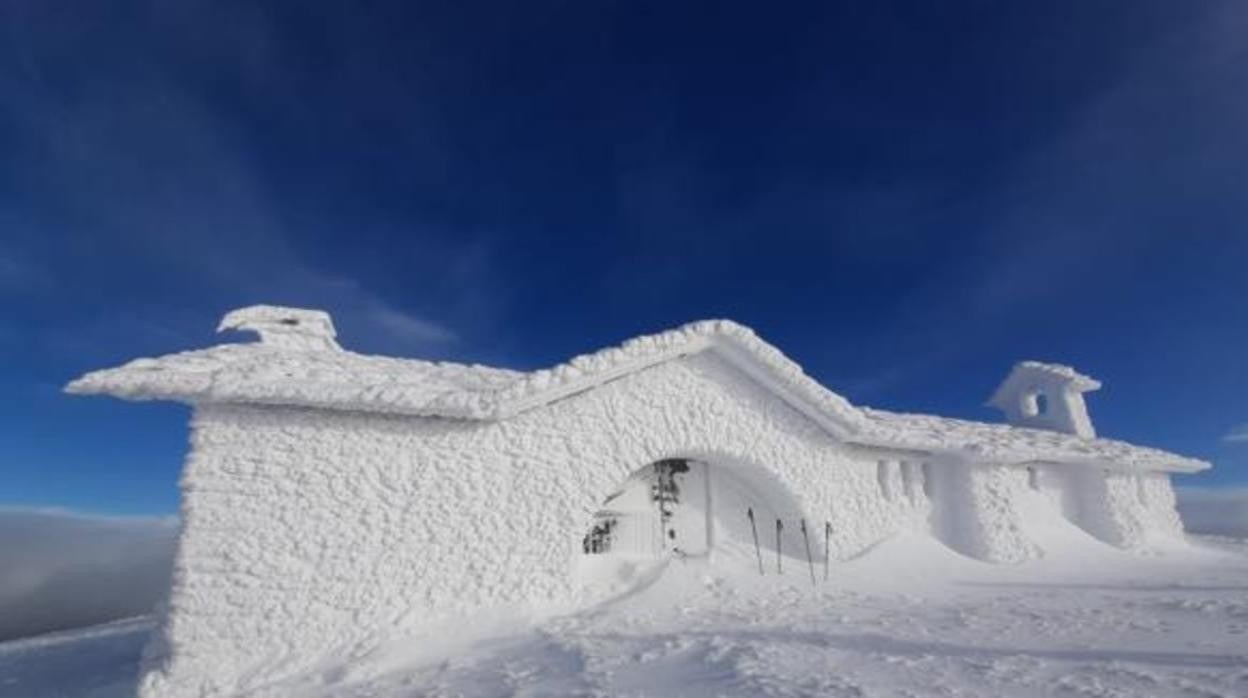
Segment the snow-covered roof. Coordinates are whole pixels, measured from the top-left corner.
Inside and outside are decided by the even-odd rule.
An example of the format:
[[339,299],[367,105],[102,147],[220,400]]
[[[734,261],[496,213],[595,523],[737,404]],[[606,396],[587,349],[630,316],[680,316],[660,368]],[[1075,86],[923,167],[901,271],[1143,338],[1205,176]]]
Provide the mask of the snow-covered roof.
[[[230,344],[151,359],[138,359],[117,368],[91,372],[68,385],[69,393],[106,394],[129,399],[163,399],[186,402],[232,402],[293,405],[332,409],[485,420],[502,419],[627,374],[681,356],[713,348],[728,361],[786,398],[803,412],[838,435],[848,434],[863,418],[851,404],[804,374],[800,367],[745,327],[724,319],[692,323],[667,332],[634,338],[620,345],[583,355],[548,369],[525,373],[482,366],[363,355],[336,347],[311,349],[274,344],[269,336],[256,343]],[[284,309],[267,307],[252,310],[246,317],[282,318]]]
[[483,398],[517,381],[525,374],[489,367],[364,355],[346,351],[297,351],[275,348],[261,342],[227,345],[132,361],[118,368],[92,372],[69,384],[67,391],[80,394],[107,394],[127,399],[155,399],[188,402],[229,402],[300,406],[358,411],[472,418],[486,418],[489,410],[483,406]]
[[877,447],[912,450],[949,455],[965,461],[995,463],[1049,462],[1135,469],[1195,472],[1209,468],[1208,462],[1181,456],[1155,448],[1138,446],[1117,440],[1102,438],[1085,438],[1071,434],[1044,429],[1025,428],[997,423],[986,423],[920,414],[903,414],[868,408],[859,408],[867,420],[867,426],[851,437],[850,442]]
[[342,350],[334,341],[333,324],[325,313],[258,305],[227,314],[221,329],[249,329],[261,334],[260,342],[226,345],[129,362],[119,367],[89,373],[66,386],[72,394],[107,394],[128,399],[162,399],[192,403],[253,403],[479,420],[500,420],[681,356],[712,351],[840,439],[865,446],[914,450],[953,455],[965,460],[1003,462],[1043,461],[1131,466],[1161,470],[1194,471],[1210,467],[1205,462],[1107,439],[1085,439],[1061,433],[919,415],[902,415],[857,407],[805,374],[801,367],[746,327],[727,320],[701,321],[580,356],[549,369],[521,372],[483,366],[364,355]]

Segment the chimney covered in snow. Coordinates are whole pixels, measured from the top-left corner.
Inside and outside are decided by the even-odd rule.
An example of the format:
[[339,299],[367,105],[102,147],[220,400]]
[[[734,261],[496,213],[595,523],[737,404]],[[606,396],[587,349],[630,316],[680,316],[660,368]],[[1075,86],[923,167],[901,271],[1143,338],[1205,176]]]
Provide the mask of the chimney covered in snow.
[[260,344],[280,349],[308,351],[342,351],[335,340],[336,332],[330,317],[325,311],[264,305],[256,305],[234,310],[226,314],[217,328],[218,332],[229,330],[251,331],[259,334]]
[[1004,411],[1008,424],[1070,433],[1085,438],[1094,438],[1096,434],[1087,411],[1083,393],[1100,389],[1101,383],[1066,366],[1025,360],[1015,365],[1007,378],[997,389],[987,404]]

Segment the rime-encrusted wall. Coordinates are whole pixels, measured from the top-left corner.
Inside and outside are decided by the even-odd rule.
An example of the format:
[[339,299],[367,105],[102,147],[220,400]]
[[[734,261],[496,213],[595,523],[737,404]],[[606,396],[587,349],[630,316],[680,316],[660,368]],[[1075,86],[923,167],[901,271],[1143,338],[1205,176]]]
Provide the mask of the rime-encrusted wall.
[[1142,518],[1147,522],[1148,537],[1167,537],[1171,538],[1183,536],[1183,525],[1178,513],[1175,494],[1169,475],[1165,473],[1145,472],[1134,475],[1137,479],[1137,492],[1145,513]]
[[850,454],[813,423],[712,354],[704,353],[662,364],[502,422],[481,422],[372,415],[293,408],[204,405],[196,410],[191,452],[183,481],[183,534],[169,612],[162,634],[150,647],[144,695],[161,697],[254,691],[271,678],[308,669],[318,656],[349,652],[381,635],[415,627],[434,616],[519,601],[566,600],[574,595],[569,569],[596,508],[636,469],[663,457],[692,456],[768,479],[791,495],[795,515],[833,524],[832,555],[847,557],[927,514],[921,479],[899,497],[882,496],[876,459]]
[[516,602],[573,602],[582,598],[574,568],[596,568],[602,560],[580,559],[581,542],[602,502],[638,470],[667,457],[697,461],[705,493],[701,506],[689,500],[682,513],[713,511],[712,537],[725,540],[711,558],[730,560],[754,537],[741,508],[786,520],[784,551],[805,550],[797,519],[809,522],[813,549],[822,555],[824,523],[833,531],[827,548],[834,558],[847,559],[902,528],[928,528],[956,551],[991,562],[1019,562],[1070,539],[1066,518],[1103,541],[1134,549],[1182,532],[1167,472],[1197,472],[1209,463],[1094,435],[1079,393],[1100,385],[1065,365],[1020,363],[992,399],[1018,424],[1047,427],[1050,431],[860,408],[823,386],[749,329],[725,320],[697,322],[572,359],[552,369],[530,372],[356,354],[338,347],[331,319],[320,311],[257,305],[228,314],[221,327],[257,331],[262,341],[178,353],[87,374],[66,386],[70,392],[182,401],[196,406],[183,484],[182,532],[171,595],[160,631],[147,648],[142,692],[149,696],[262,695],[269,681],[314,669],[320,657],[342,662],[398,634],[408,639],[440,618]]
[[946,544],[964,554],[991,562],[1014,563],[1040,556],[1041,548],[1027,535],[1024,509],[1018,501],[1033,487],[1050,499],[1056,512],[1100,540],[1125,549],[1139,549],[1165,537],[1181,537],[1183,527],[1176,511],[1174,493],[1167,474],[1118,472],[1092,468],[1034,464],[1029,468],[1021,466],[975,466],[960,464],[934,466],[935,481],[931,486],[938,494],[932,521],[933,532]]
[[1175,506],[1175,499],[1168,473],[1137,473],[1082,469],[1071,473],[1079,499],[1079,525],[1101,540],[1125,549],[1138,549],[1146,546],[1155,539],[1182,536],[1182,525]]
[[932,520],[934,533],[950,547],[966,555],[991,562],[1016,563],[1037,556],[1040,550],[1025,534],[1016,500],[1022,489],[1028,486],[1026,469],[1020,468],[978,466],[955,463],[939,463],[930,468],[934,481],[930,486],[935,493],[936,507]]

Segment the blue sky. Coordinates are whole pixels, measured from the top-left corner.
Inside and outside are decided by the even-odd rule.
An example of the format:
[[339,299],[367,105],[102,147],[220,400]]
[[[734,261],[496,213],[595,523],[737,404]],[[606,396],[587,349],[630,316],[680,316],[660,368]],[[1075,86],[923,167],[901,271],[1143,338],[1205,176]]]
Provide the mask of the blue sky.
[[16,0],[0,9],[0,384],[0,505],[53,505],[121,514],[175,511],[187,408],[64,396],[60,386],[86,370],[220,341],[211,331],[225,310],[259,301],[321,307],[334,313],[344,345],[357,350],[530,368],[693,319],[727,316],[752,326],[830,387],[860,404],[995,420],[983,402],[1014,361],[1029,358],[1069,363],[1106,382],[1089,405],[1101,433],[1212,459],[1217,467],[1189,484],[1248,483],[1248,439],[1227,439],[1248,422],[1248,9],[1242,2],[870,3],[856,5],[608,2],[264,4]]

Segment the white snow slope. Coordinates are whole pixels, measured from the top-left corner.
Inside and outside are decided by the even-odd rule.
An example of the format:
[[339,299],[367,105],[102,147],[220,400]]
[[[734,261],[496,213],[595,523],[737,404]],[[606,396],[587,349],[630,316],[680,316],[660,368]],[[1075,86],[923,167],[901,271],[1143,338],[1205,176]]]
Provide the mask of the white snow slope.
[[[901,534],[849,562],[833,563],[827,583],[817,566],[814,585],[804,559],[786,558],[784,575],[775,574],[774,559],[766,560],[766,575],[759,576],[753,554],[725,556],[713,568],[672,559],[650,585],[591,608],[561,614],[529,608],[427,631],[425,636],[399,639],[251,694],[279,696],[573,695],[804,696],[1248,696],[1248,541],[1202,537],[1145,558],[1099,545],[1080,545],[1080,531],[1057,527],[1042,533],[1065,541],[1060,554],[1011,566],[989,565],[960,556],[920,533]],[[0,644],[0,696],[119,696],[131,694],[139,652],[151,624],[136,620],[80,631]]]

